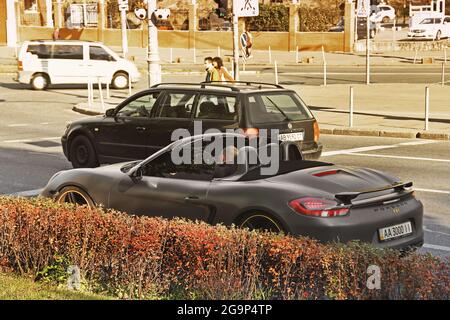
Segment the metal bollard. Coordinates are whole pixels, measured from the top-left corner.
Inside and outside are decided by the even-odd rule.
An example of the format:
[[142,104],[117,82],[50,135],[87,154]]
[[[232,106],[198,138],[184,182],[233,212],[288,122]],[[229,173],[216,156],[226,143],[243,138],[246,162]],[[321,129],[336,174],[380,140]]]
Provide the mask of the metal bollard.
[[429,128],[429,87],[426,87],[425,90],[425,130],[428,130]]
[[101,79],[102,78],[98,77],[98,82],[97,80],[98,84],[100,100],[102,108],[102,111],[105,111],[104,98],[103,100],[102,84]]
[[445,62],[442,62],[441,75],[441,86],[444,86],[445,82]]
[[132,92],[131,78],[129,75],[128,80],[128,95],[131,96]]
[[269,53],[268,51],[269,55],[269,64],[272,64],[272,58],[271,47],[270,45],[268,49]]
[[219,45],[217,48],[217,56],[220,57],[221,57],[221,49]]
[[350,91],[349,108],[349,127],[353,127],[353,120],[354,102],[354,93],[353,88],[354,87],[350,86]]
[[169,55],[169,61],[171,65],[173,62],[173,48],[170,48]]
[[296,55],[295,60],[297,65],[299,62],[299,50],[298,52],[299,49],[297,45],[296,48]]
[[275,59],[274,64],[275,80],[275,84],[279,85],[277,84],[279,83],[278,81],[278,71],[277,62]]

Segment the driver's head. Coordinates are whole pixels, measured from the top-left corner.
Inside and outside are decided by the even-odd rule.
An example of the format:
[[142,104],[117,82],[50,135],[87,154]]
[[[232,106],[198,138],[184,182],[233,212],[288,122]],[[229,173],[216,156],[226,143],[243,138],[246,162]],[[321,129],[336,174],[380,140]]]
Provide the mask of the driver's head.
[[219,155],[217,160],[217,164],[221,165],[228,164],[236,164],[237,160],[238,150],[235,146],[228,146],[223,149]]

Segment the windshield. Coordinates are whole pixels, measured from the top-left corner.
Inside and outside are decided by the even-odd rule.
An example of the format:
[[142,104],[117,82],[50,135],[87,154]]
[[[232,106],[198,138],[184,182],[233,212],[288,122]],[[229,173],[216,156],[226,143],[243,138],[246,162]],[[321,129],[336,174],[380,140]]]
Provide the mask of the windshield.
[[249,116],[251,121],[256,124],[261,123],[304,120],[313,118],[312,114],[304,103],[295,93],[289,92],[285,92],[281,93],[278,92],[274,93],[259,93],[247,96],[249,109]]

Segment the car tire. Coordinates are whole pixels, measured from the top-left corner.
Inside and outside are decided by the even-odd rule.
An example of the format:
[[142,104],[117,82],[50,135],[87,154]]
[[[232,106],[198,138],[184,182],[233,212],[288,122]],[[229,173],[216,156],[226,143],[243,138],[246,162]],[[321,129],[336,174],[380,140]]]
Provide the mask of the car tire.
[[95,207],[95,204],[91,197],[85,191],[78,187],[74,186],[68,186],[63,188],[59,191],[55,197],[55,201],[59,203],[67,203],[80,206],[84,205],[89,207],[91,209]]
[[123,89],[127,88],[129,84],[128,82],[130,81],[129,78],[128,74],[124,72],[118,72],[113,76],[111,84],[113,88],[118,89]]
[[76,136],[70,144],[70,160],[74,168],[89,168],[98,167],[99,164],[95,150],[91,142],[87,137],[83,135],[78,135],[80,136]]
[[49,80],[47,76],[44,74],[37,74],[33,76],[30,82],[30,83],[34,90],[43,90],[47,89],[49,84]]
[[436,41],[440,41],[441,39],[441,34],[442,34],[440,30],[438,30],[438,32],[436,34],[436,38],[435,39]]
[[279,221],[270,215],[264,212],[259,211],[255,211],[244,215],[239,221],[237,225],[241,228],[246,228],[250,230],[260,230],[264,231],[265,230],[270,232],[279,233],[281,232],[286,233],[285,229]]

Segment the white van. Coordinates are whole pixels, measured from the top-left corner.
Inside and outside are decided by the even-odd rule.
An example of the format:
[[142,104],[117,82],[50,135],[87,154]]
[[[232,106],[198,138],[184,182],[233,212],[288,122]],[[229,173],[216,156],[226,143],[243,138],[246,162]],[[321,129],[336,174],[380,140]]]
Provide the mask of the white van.
[[89,80],[95,83],[99,80],[103,83],[109,83],[115,88],[121,89],[128,87],[128,80],[132,83],[139,81],[140,74],[137,68],[132,62],[122,58],[112,50],[103,44],[95,42],[67,40],[41,40],[37,41],[25,41],[22,46],[18,58],[18,80],[20,83],[31,84],[34,89],[38,90],[42,90],[47,88],[49,84],[86,84]]
[[431,13],[417,13],[411,18],[409,30],[408,34],[408,38],[417,39],[424,39],[439,40],[450,37],[450,16],[445,16],[441,14]]

